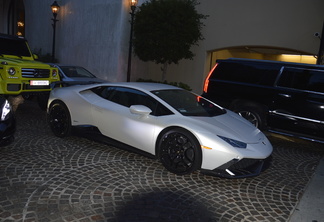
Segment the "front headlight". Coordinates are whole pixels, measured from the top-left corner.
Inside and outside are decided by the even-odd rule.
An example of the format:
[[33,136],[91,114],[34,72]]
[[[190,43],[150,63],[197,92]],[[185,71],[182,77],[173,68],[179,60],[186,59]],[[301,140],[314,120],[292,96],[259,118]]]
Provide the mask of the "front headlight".
[[15,75],[16,73],[16,71],[14,67],[10,67],[8,70],[8,74],[11,75]]
[[233,146],[233,147],[240,148],[246,148],[247,146],[247,144],[243,142],[239,141],[229,138],[221,136],[218,135],[218,137],[222,139],[228,143],[229,144]]
[[54,69],[52,72],[52,76],[55,77],[56,77],[57,73],[57,70]]
[[11,111],[11,106],[9,102],[7,101],[9,100],[5,100],[5,102],[3,106],[2,107],[1,112],[2,110],[1,115],[1,121],[3,121],[7,119],[8,119],[9,115],[9,114]]

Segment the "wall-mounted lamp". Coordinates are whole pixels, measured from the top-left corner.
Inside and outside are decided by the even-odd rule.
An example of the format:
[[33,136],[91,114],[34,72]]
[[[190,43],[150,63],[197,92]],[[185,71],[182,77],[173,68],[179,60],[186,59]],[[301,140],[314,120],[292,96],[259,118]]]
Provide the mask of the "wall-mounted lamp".
[[131,21],[130,38],[129,45],[128,60],[127,77],[127,82],[131,81],[130,80],[131,71],[131,67],[132,49],[132,44],[133,32],[133,28],[135,12],[138,1],[139,0],[130,0],[130,6],[131,10],[130,14],[131,16]]
[[56,27],[56,22],[60,20],[58,20],[56,19],[58,11],[59,11],[60,7],[56,1],[55,0],[51,6],[51,8],[53,15],[53,19],[52,17],[53,23],[52,25],[53,29],[53,36],[52,53],[52,62],[54,62],[55,58],[55,43]]
[[17,24],[18,29],[16,34],[19,36],[22,36],[24,31],[24,22],[20,21],[18,21]]
[[24,27],[24,23],[20,21],[18,21],[17,24],[18,27]]
[[132,12],[134,12],[138,3],[138,0],[130,0],[131,2],[130,3]]

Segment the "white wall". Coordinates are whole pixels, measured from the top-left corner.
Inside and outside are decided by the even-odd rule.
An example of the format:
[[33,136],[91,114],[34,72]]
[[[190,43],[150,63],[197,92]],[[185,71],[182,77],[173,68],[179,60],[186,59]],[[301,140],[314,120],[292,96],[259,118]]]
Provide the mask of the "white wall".
[[[321,32],[324,19],[324,0],[274,0],[270,1],[260,0],[232,0],[228,1],[218,0],[201,0],[197,10],[201,13],[209,16],[204,22],[205,26],[203,30],[204,40],[200,42],[198,47],[194,46],[194,51],[196,55],[193,60],[182,61],[177,65],[171,65],[168,70],[167,81],[181,81],[190,85],[196,93],[201,93],[203,82],[210,68],[210,52],[216,50],[232,47],[252,46],[273,47],[283,48],[298,51],[304,54],[317,55],[320,42],[318,38],[314,37],[315,32]],[[151,64],[148,71],[152,79],[155,75],[161,73],[159,66]],[[159,75],[155,79],[160,80]]]
[[[57,0],[60,7],[57,18],[58,19],[56,31],[56,57],[60,63],[78,65],[83,66],[101,78],[112,81],[126,81],[126,70],[129,36],[129,31],[126,26],[129,26],[127,9],[129,8],[128,1],[114,0],[108,0],[83,1],[77,0]],[[53,33],[51,17],[53,16],[50,7],[54,0],[37,0],[29,1],[25,1],[26,7],[26,21],[29,25],[26,31],[26,38],[28,39],[32,49],[42,49],[42,53],[52,53],[52,37]]]
[[324,0],[273,0],[269,1],[261,0],[249,0],[245,1],[237,0],[226,1],[216,0],[203,0],[200,9],[202,13],[210,15],[206,22],[205,35],[206,39],[205,43],[210,50],[233,46],[248,45],[256,45],[289,48],[310,53],[317,53],[319,45],[318,39],[313,36],[315,32],[321,32],[322,26],[324,19]]
[[[314,37],[314,32],[321,32],[324,19],[324,0],[273,0],[269,1],[261,0],[200,0],[201,4],[197,8],[199,12],[209,16],[204,22],[203,34],[205,39],[199,42],[199,46],[193,46],[195,56],[193,60],[183,60],[177,65],[168,66],[167,80],[187,83],[196,93],[201,93],[203,82],[210,68],[211,52],[215,50],[224,49],[230,47],[255,46],[286,48],[306,54],[314,55],[318,53],[320,41]],[[130,25],[129,0],[56,0],[61,7],[58,16],[56,46],[56,56],[60,62],[84,66],[99,77],[113,81],[125,81],[126,79]],[[50,9],[53,0],[25,0],[26,20],[26,36],[30,43],[32,49],[42,49],[43,53],[51,53],[52,41],[52,13]],[[143,63],[133,56],[131,79],[144,78],[148,79],[161,80],[161,66],[153,63]],[[146,0],[140,0],[140,4]]]
[[51,53],[52,45],[52,29],[51,22],[52,14],[50,6],[53,2],[52,0],[24,0],[25,8],[25,36],[29,43],[32,50],[36,50],[42,49],[42,53]]

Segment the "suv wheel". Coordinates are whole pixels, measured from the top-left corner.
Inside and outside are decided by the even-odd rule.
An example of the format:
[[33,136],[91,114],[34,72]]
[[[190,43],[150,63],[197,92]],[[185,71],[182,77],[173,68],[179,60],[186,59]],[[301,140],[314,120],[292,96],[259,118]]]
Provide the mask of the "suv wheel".
[[261,130],[265,129],[266,121],[265,115],[263,110],[260,108],[256,106],[240,106],[236,108],[235,108],[234,112],[238,113],[241,116],[246,119],[253,124],[253,125]]

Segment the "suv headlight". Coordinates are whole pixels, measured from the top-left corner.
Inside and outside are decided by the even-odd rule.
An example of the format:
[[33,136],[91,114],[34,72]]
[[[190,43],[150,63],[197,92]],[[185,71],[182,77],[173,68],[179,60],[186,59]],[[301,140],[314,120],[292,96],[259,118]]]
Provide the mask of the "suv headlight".
[[9,118],[9,114],[11,111],[11,106],[9,102],[7,101],[9,100],[5,100],[5,102],[2,106],[1,113],[1,121],[4,121]]
[[229,138],[221,136],[218,135],[218,137],[222,139],[228,143],[229,144],[233,146],[233,147],[240,148],[246,148],[247,146],[247,144],[243,142],[239,141]]
[[55,77],[57,75],[57,71],[54,69],[52,72],[52,76]]
[[15,68],[11,67],[8,69],[8,74],[11,75],[15,75],[16,73],[16,72]]

